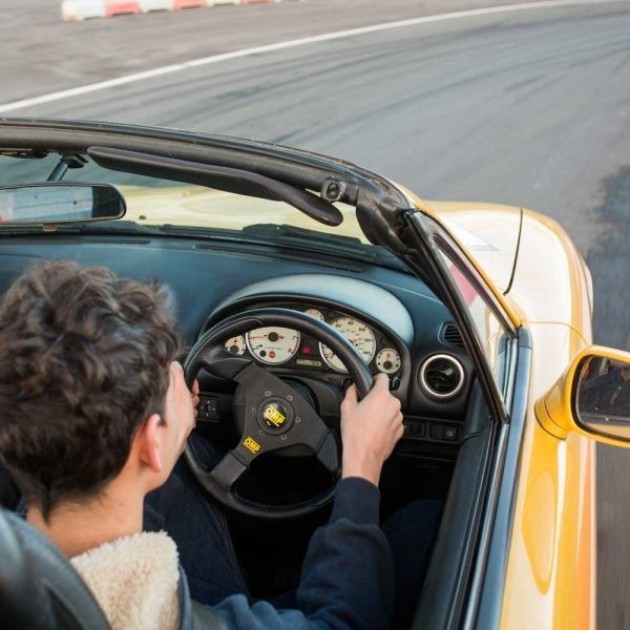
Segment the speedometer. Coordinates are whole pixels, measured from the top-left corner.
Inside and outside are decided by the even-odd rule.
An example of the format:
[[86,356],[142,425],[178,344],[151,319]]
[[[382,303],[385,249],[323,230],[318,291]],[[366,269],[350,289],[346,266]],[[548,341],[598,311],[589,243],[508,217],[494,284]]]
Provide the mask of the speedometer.
[[262,362],[268,364],[280,364],[289,361],[296,353],[298,349],[300,341],[300,333],[294,330],[287,328],[272,326],[267,327],[263,327],[250,331],[246,336],[246,340],[247,346],[252,355]]
[[[331,326],[343,335],[355,346],[365,363],[369,364],[374,357],[376,349],[376,339],[373,330],[366,324],[352,317],[339,317],[331,322]],[[325,363],[330,367],[341,372],[347,372],[347,370],[337,355],[326,346],[320,342],[319,346],[321,355]]]

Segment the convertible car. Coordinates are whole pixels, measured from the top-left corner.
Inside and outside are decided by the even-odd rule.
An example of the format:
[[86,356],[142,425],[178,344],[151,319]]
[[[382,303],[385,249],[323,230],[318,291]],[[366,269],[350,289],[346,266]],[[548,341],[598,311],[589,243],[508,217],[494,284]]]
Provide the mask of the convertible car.
[[324,519],[339,475],[339,406],[344,387],[352,380],[364,394],[377,373],[386,373],[404,412],[405,434],[387,465],[381,482],[383,518],[418,497],[443,499],[444,509],[423,588],[416,594],[416,628],[592,628],[595,624],[595,442],[629,446],[630,417],[605,390],[616,372],[630,364],[630,354],[591,345],[592,286],[588,269],[564,231],[549,218],[524,209],[481,203],[425,202],[404,187],[352,164],[299,150],[234,138],[107,123],[0,120],[0,293],[34,260],[73,259],[87,265],[102,265],[136,279],[156,278],[170,290],[181,336],[189,347],[186,378],[200,380],[201,394],[197,431],[222,445],[229,454],[212,470],[206,470],[187,449],[188,463],[207,492],[226,506],[239,555],[257,597],[269,597],[296,577],[303,546],[314,527]]

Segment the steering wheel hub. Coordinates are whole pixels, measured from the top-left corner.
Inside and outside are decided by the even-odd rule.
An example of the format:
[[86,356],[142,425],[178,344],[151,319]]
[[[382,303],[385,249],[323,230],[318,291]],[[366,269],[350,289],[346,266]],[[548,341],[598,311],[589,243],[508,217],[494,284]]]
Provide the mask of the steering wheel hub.
[[257,417],[258,423],[262,430],[271,435],[279,435],[287,432],[291,427],[295,419],[295,414],[292,405],[285,399],[278,397],[271,397],[262,402],[257,411]]

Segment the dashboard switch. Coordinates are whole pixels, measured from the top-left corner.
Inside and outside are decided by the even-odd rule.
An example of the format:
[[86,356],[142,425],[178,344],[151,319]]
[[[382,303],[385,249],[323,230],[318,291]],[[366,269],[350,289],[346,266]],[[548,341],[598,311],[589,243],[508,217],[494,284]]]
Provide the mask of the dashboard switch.
[[426,429],[424,422],[411,421],[405,423],[405,435],[408,437],[414,437],[421,438],[425,436]]
[[444,439],[447,441],[457,441],[458,437],[458,432],[457,427],[453,426],[447,426],[445,427],[444,428]]
[[220,421],[220,417],[218,411],[218,402],[216,398],[201,396],[199,404],[197,408],[197,421],[202,422],[210,422],[215,423]]
[[439,440],[441,441],[445,439],[444,431],[444,427],[440,424],[432,424],[430,430],[430,435],[431,439],[435,440]]

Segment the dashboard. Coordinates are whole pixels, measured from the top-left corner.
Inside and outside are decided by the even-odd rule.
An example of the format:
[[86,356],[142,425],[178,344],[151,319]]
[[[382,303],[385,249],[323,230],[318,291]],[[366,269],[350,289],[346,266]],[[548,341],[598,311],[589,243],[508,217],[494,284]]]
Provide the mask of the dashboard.
[[[447,458],[456,455],[475,373],[457,328],[444,304],[416,277],[388,268],[319,256],[282,257],[278,252],[235,245],[216,247],[190,239],[84,239],[77,248],[77,239],[53,237],[49,239],[12,238],[0,251],[0,290],[4,290],[26,265],[41,258],[73,258],[86,265],[105,264],[120,274],[142,280],[156,278],[170,290],[180,336],[188,346],[214,325],[235,314],[262,307],[280,307],[298,310],[325,321],[348,338],[374,374],[381,372],[390,376],[393,393],[401,400],[406,430],[403,448],[426,457],[444,451]],[[350,378],[336,356],[316,340],[292,330],[267,327],[226,341],[226,351],[250,357],[260,366],[314,393],[320,383],[342,389]],[[203,414],[209,423],[227,419],[231,412],[230,389],[213,382],[204,392]]]
[[[230,296],[211,313],[201,330],[200,335],[227,317],[264,307],[280,307],[299,311],[329,324],[350,341],[373,374],[383,373],[389,376],[392,392],[401,399],[405,420],[405,435],[409,446],[444,444],[457,445],[461,437],[461,423],[465,417],[468,394],[472,383],[472,369],[458,330],[440,305],[425,300],[423,309],[415,313],[389,289],[359,279],[325,274],[302,274],[284,276],[248,285]],[[279,376],[301,384],[312,392],[309,397],[316,402],[317,392],[313,393],[313,382],[318,381],[334,384],[342,388],[349,382],[346,368],[331,350],[314,338],[285,327],[266,326],[226,340],[225,352],[247,357]]]

